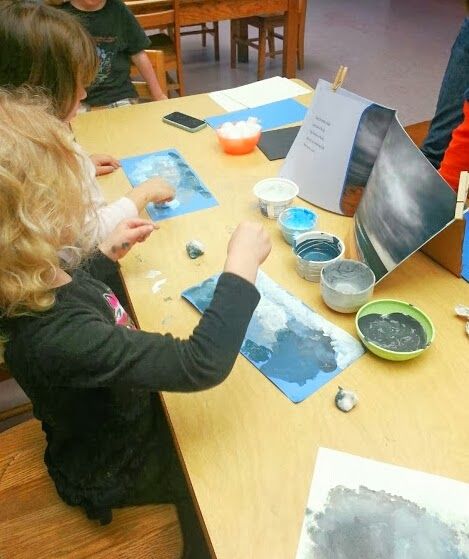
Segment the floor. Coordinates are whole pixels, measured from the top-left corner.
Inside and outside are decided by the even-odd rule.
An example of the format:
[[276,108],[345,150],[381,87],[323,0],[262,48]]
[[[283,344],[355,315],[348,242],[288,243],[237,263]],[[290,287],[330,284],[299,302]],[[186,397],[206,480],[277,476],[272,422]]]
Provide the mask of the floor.
[[[352,0],[309,0],[306,27],[305,47],[306,57],[304,70],[298,73],[298,77],[314,86],[319,78],[332,80],[340,64],[350,67],[345,88],[374,101],[397,109],[403,125],[429,119],[433,114],[441,80],[452,45],[464,17],[463,0]],[[199,36],[183,37],[182,47],[187,94],[221,89],[256,81],[257,52],[251,49],[250,64],[240,64],[236,70],[230,69],[229,22],[222,22],[220,26],[220,63],[214,61],[212,43],[204,50]],[[267,60],[266,77],[281,74],[281,59]]]

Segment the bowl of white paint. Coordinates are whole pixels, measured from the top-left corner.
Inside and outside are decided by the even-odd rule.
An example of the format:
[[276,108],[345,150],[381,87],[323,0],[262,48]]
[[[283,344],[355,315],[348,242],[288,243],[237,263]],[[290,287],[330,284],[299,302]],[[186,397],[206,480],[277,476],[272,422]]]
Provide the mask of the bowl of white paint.
[[356,311],[371,299],[373,293],[375,282],[375,276],[373,272],[366,264],[353,260],[343,259],[332,263],[322,268],[321,272],[320,283],[321,294],[324,301],[330,308],[336,311],[344,313],[352,313]]
[[262,180],[255,184],[253,191],[258,200],[260,210],[263,215],[271,219],[277,219],[281,212],[290,206],[297,195],[299,191],[298,186],[291,180],[283,178],[268,178]]

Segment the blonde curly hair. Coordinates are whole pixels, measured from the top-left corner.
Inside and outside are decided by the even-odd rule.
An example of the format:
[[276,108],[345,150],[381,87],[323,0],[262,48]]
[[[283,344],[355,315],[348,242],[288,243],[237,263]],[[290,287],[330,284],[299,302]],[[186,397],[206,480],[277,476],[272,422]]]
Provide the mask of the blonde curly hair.
[[[0,316],[10,317],[35,311],[43,311],[53,306],[55,295],[51,285],[54,279],[54,273],[62,264],[58,253],[65,250],[69,256],[68,266],[76,264],[93,247],[87,246],[81,235],[86,214],[90,213],[91,203],[85,184],[83,164],[75,149],[72,136],[68,128],[53,115],[54,111],[50,101],[39,93],[20,89],[10,93],[0,88]],[[80,238],[80,247],[76,244]]]

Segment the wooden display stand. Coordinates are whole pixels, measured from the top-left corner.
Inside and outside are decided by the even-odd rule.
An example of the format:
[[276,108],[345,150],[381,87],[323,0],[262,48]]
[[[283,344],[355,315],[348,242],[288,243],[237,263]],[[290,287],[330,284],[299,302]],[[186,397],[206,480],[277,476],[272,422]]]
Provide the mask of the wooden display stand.
[[437,235],[421,248],[422,252],[450,271],[457,276],[461,277],[462,267],[463,246],[465,231],[465,227],[466,223],[463,216],[464,206],[468,194],[469,182],[469,173],[465,171],[461,173],[459,185],[455,216],[455,221]]

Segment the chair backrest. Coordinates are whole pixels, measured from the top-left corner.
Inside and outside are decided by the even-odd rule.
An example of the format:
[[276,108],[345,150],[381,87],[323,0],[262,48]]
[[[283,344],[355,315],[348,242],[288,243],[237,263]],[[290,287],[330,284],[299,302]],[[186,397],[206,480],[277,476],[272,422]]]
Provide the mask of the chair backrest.
[[143,29],[150,29],[163,28],[178,23],[179,0],[129,0],[124,3],[132,12]]
[[[179,8],[180,0],[127,0],[126,5],[132,12],[143,29],[150,30],[169,28],[168,35],[171,40],[171,52],[168,52],[165,45],[164,51],[168,56],[165,60],[165,65],[166,71],[175,69],[177,74],[176,80],[170,80],[168,90],[177,90],[180,96],[184,95],[184,88],[181,49],[181,41],[179,17]],[[155,45],[155,49],[161,48]]]
[[[157,50],[145,50],[146,53],[151,63],[161,88],[164,94],[167,95],[168,91],[165,67],[164,52]],[[145,81],[133,81],[132,82],[136,90],[139,97],[151,97],[151,94],[148,85]],[[131,76],[134,77],[138,74],[138,70],[135,66],[131,66]]]

